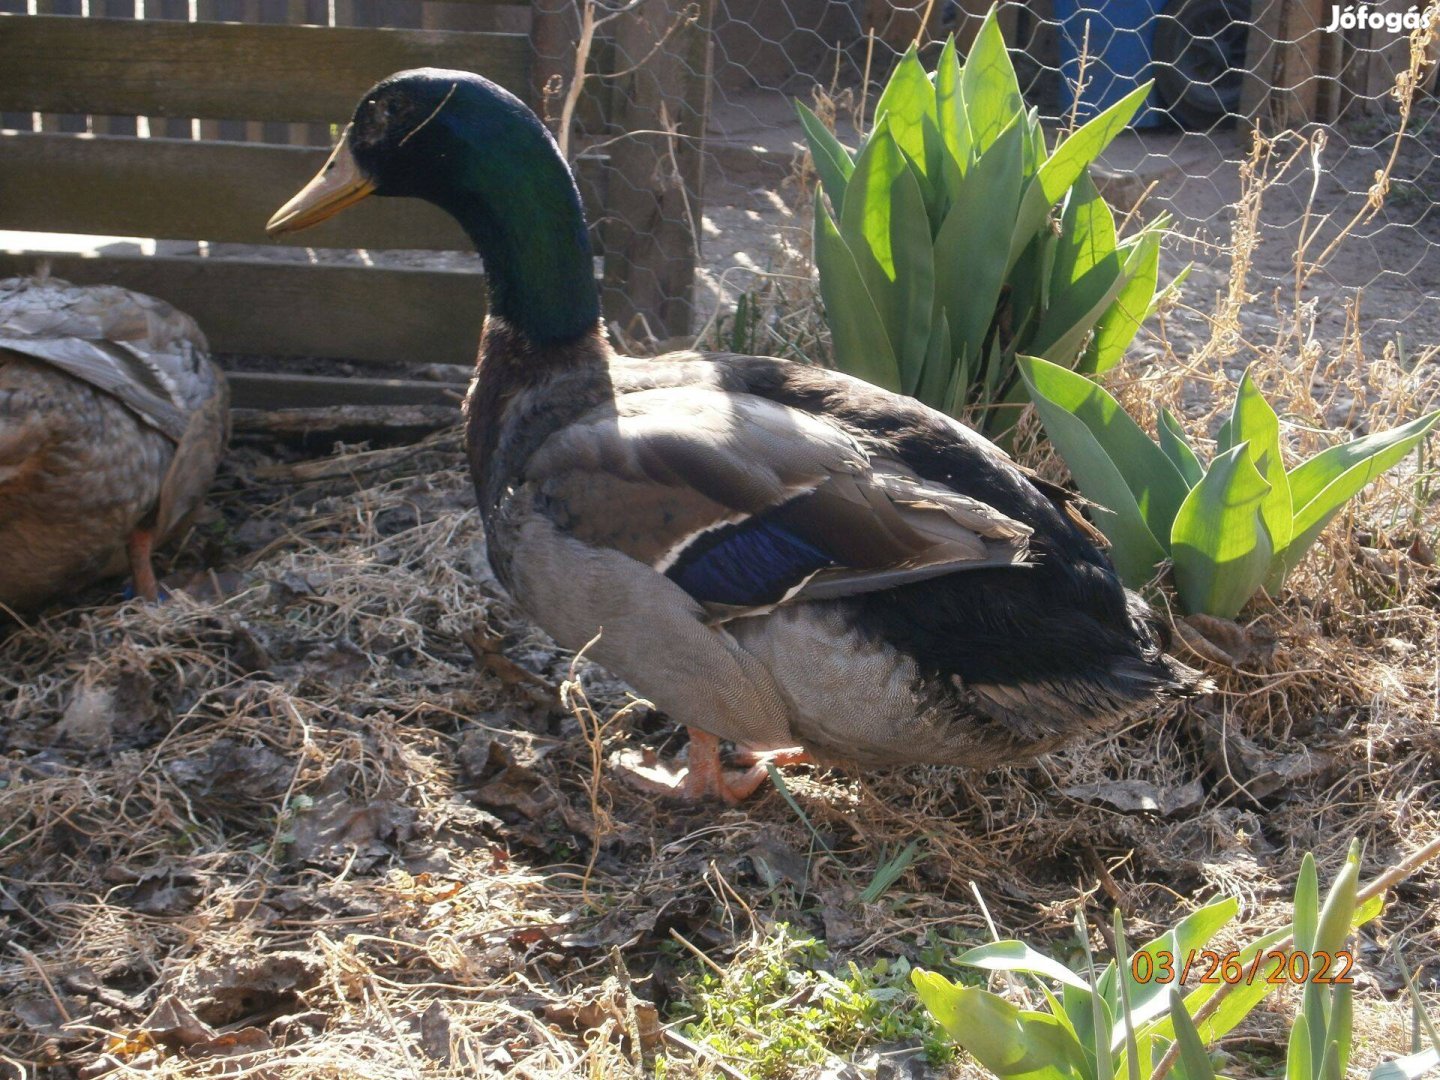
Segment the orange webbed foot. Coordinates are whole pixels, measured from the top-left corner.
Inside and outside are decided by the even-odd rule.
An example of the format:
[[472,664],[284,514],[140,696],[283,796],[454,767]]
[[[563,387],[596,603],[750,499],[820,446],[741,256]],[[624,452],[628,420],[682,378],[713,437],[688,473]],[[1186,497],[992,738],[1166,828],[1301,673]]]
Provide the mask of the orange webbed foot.
[[622,766],[619,773],[629,785],[647,793],[658,794],[689,803],[699,803],[718,799],[727,805],[736,805],[752,795],[766,779],[765,763],[757,761],[744,770],[726,770],[721,765],[718,738],[697,728],[688,728],[690,742],[686,752],[686,766],[677,770],[662,764],[647,765],[629,764]]

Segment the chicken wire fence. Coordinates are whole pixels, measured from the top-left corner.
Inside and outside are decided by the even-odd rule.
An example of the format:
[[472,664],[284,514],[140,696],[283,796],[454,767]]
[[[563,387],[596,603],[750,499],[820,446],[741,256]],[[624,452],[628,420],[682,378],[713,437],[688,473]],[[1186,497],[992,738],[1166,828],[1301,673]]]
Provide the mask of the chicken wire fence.
[[[1054,133],[1153,76],[1150,106],[1102,158],[1096,179],[1112,205],[1145,217],[1168,211],[1173,222],[1164,271],[1194,261],[1197,300],[1223,281],[1252,133],[1300,132],[1308,142],[1281,136],[1258,168],[1272,180],[1256,219],[1252,292],[1292,285],[1296,248],[1325,262],[1306,292],[1320,319],[1339,319],[1358,294],[1367,336],[1413,349],[1440,342],[1440,215],[1435,210],[1440,142],[1433,66],[1421,64],[1408,111],[1394,91],[1412,72],[1412,32],[1434,14],[1398,0],[1357,7],[1305,0],[1063,0],[1024,5],[1006,1],[997,12],[1027,99]],[[563,136],[572,158],[599,155],[612,164],[597,233],[606,230],[605,288],[613,324],[633,338],[665,339],[694,329],[778,264],[780,248],[803,248],[808,200],[797,182],[801,137],[793,104],[825,102],[844,142],[867,124],[883,81],[912,42],[930,63],[947,35],[968,46],[988,6],[975,0],[541,0],[524,5],[367,0],[0,0],[0,10],[115,17],[409,27],[530,34],[535,47],[532,101]],[[333,135],[325,125],[6,114],[4,126],[319,144]],[[1384,205],[1375,205],[1376,175],[1389,165]],[[1335,251],[1329,241],[1357,215],[1362,219]]]
[[[1002,3],[997,11],[1025,96],[1053,135],[1148,79],[1156,80],[1148,108],[1103,157],[1095,178],[1116,210],[1148,218],[1167,211],[1174,223],[1165,247],[1162,279],[1194,261],[1189,301],[1203,308],[1225,282],[1243,165],[1251,156],[1253,130],[1273,136],[1292,129],[1308,141],[1282,136],[1256,167],[1271,182],[1258,215],[1249,287],[1258,299],[1272,289],[1293,290],[1295,252],[1324,263],[1304,290],[1320,325],[1343,328],[1346,305],[1359,296],[1367,345],[1415,349],[1440,343],[1440,217],[1434,205],[1440,190],[1440,136],[1433,64],[1421,63],[1404,130],[1396,82],[1410,79],[1412,35],[1437,13],[1391,0],[1362,7],[1307,0],[1052,0],[1035,4]],[[800,140],[793,100],[832,105],[840,138],[852,146],[894,64],[913,42],[929,69],[945,38],[953,33],[964,52],[989,5],[967,0],[716,0],[712,29],[714,55],[707,166],[707,214],[721,215],[723,194],[743,195],[744,184],[726,184],[762,154],[772,159],[769,181],[779,178]],[[1384,204],[1368,217],[1377,175],[1394,155]],[[1362,219],[1333,251],[1329,243],[1357,214]],[[1433,59],[1434,47],[1420,43],[1423,60]]]

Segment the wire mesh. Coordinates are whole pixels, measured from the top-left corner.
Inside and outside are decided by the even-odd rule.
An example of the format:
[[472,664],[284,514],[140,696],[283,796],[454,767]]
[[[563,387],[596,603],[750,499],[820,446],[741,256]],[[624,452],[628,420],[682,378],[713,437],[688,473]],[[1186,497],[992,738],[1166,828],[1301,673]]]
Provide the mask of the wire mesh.
[[[1402,132],[1395,83],[1409,68],[1411,31],[1434,14],[1400,2],[1353,6],[1297,0],[1057,0],[1026,5],[1006,1],[998,13],[1027,100],[1054,134],[1146,79],[1156,79],[1150,107],[1108,151],[1096,172],[1101,189],[1118,210],[1148,217],[1167,211],[1174,223],[1165,247],[1162,277],[1193,261],[1190,297],[1201,308],[1226,279],[1241,167],[1252,151],[1252,131],[1279,137],[1264,165],[1274,180],[1260,212],[1250,290],[1294,289],[1294,255],[1304,232],[1307,259],[1322,255],[1343,225],[1358,215],[1363,219],[1306,285],[1305,298],[1316,305],[1317,331],[1342,327],[1346,303],[1362,295],[1362,326],[1371,345],[1398,340],[1402,350],[1439,343],[1440,237],[1437,103],[1433,64],[1422,67],[1414,103]],[[769,224],[770,239],[783,238],[786,223],[804,230],[805,201],[790,193],[780,210],[770,198],[801,140],[792,101],[823,99],[837,107],[837,131],[847,143],[871,119],[878,92],[903,51],[915,43],[928,68],[948,34],[967,47],[989,5],[968,0],[717,0],[713,16],[714,66],[707,161],[708,299],[727,309],[753,281],[736,267],[768,268],[768,251],[738,252],[723,234]],[[1367,218],[1375,175],[1395,155],[1384,204]],[[1273,176],[1301,142],[1279,133],[1292,130],[1312,143],[1280,176]]]
[[[532,100],[562,133],[570,155],[602,154],[610,161],[603,214],[592,227],[603,248],[607,310],[623,336],[657,340],[692,331],[771,274],[803,274],[808,209],[794,101],[825,104],[847,142],[868,124],[883,80],[912,42],[930,62],[948,34],[967,47],[988,7],[979,0],[538,0],[524,5],[359,0],[0,0],[0,10],[99,16],[504,31],[531,35],[536,67]],[[1166,272],[1193,260],[1195,302],[1224,280],[1242,164],[1250,156],[1253,130],[1272,135],[1294,129],[1311,142],[1270,189],[1260,216],[1251,290],[1292,287],[1296,246],[1308,231],[1307,256],[1322,254],[1347,221],[1363,218],[1306,287],[1320,322],[1343,319],[1343,305],[1362,294],[1366,337],[1415,348],[1440,342],[1440,235],[1437,101],[1433,66],[1425,66],[1405,123],[1393,90],[1409,66],[1411,31],[1427,14],[1401,0],[1337,7],[1324,0],[1005,0],[998,14],[1027,99],[1054,134],[1141,79],[1157,80],[1150,109],[1102,158],[1096,179],[1114,206],[1147,217],[1166,211],[1175,223],[1165,247]],[[6,127],[316,144],[329,139],[325,125],[6,114]],[[1394,157],[1385,199],[1367,218],[1376,174]],[[1300,144],[1281,137],[1266,165],[1273,170]]]

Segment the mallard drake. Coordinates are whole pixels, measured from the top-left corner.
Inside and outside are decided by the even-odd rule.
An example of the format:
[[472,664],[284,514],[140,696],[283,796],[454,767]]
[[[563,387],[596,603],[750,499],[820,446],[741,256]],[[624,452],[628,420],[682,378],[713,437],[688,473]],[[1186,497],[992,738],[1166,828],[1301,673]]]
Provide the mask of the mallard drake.
[[158,592],[150,555],[198,505],[211,481],[227,439],[228,399],[224,378],[209,358],[205,339],[191,318],[158,299],[113,286],[79,287],[53,277],[0,280],[0,553],[0,607],[25,613],[101,578],[132,570],[136,593],[153,600]]
[[492,567],[522,610],[566,648],[579,649],[599,634],[588,654],[690,730],[688,770],[674,779],[682,795],[741,799],[764,774],[719,769],[718,738],[756,749],[803,746],[815,759],[869,766],[924,762],[984,767],[1023,760],[1199,687],[1197,674],[1164,654],[1161,626],[1141,598],[1125,590],[1065,491],[1036,479],[964,425],[914,402],[829,370],[767,357],[681,352],[644,360],[617,355],[602,332],[590,244],[575,181],[548,130],[520,100],[491,82],[466,72],[425,69],[394,74],[365,94],[323,171],[270,219],[272,234],[304,228],[371,194],[425,198],[455,216],[474,241],[488,274],[489,308],[466,406],[468,452]]

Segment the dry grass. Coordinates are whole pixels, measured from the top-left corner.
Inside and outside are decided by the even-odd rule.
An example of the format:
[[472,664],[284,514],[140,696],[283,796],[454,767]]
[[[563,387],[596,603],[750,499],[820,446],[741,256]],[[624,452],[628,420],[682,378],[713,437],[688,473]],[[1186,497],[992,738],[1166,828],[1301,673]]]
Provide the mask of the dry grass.
[[[1303,569],[1292,592],[1250,624],[1275,640],[1252,671],[1218,671],[1226,689],[1203,707],[1143,724],[1028,768],[981,776],[934,768],[864,776],[790,774],[807,826],[773,790],[740,811],[684,810],[648,802],[604,775],[605,754],[633,741],[674,749],[670,729],[520,621],[490,579],[453,431],[419,446],[289,464],[243,449],[227,469],[218,520],[189,546],[225,570],[192,577],[170,602],[75,609],[12,632],[0,646],[5,754],[0,761],[0,910],[4,911],[0,1045],[11,1072],[60,1077],[122,1069],[166,1076],[629,1075],[661,1056],[671,1075],[703,1075],[712,1067],[655,1026],[686,1011],[687,982],[706,960],[724,970],[764,952],[781,920],[826,939],[835,960],[903,956],[988,935],[972,882],[1004,934],[1056,937],[1080,907],[1095,918],[1118,904],[1140,934],[1223,890],[1241,895],[1249,928],[1281,921],[1290,876],[1307,848],[1332,867],[1352,834],[1365,838],[1371,874],[1437,831],[1436,570],[1406,553],[1440,524],[1434,505],[1416,504],[1414,477],[1376,490]],[[1437,906],[1433,874],[1405,887],[1364,953],[1363,1023],[1389,1025],[1369,1053],[1396,1047],[1404,1010],[1380,1005],[1395,989],[1395,970],[1378,947],[1403,931],[1410,965],[1435,979]],[[857,901],[882,862],[917,837],[921,855],[877,903]],[[1176,799],[1170,815],[1112,810],[1127,781]],[[1379,418],[1416,392],[1399,374],[1369,409]],[[1281,1016],[1267,1012],[1249,1038],[1273,1037]]]
[[[1242,896],[1247,928],[1277,923],[1302,850],[1333,868],[1351,835],[1362,836],[1373,875],[1440,826],[1436,570],[1429,560],[1440,518],[1422,475],[1378,484],[1296,575],[1291,591],[1246,624],[1255,654],[1237,670],[1213,668],[1224,689],[1210,701],[1024,768],[979,775],[925,768],[865,776],[790,774],[789,785],[808,825],[772,790],[740,811],[678,809],[645,801],[604,774],[605,755],[630,742],[676,749],[672,731],[596,671],[574,663],[515,615],[490,578],[454,431],[417,446],[287,464],[251,447],[235,455],[217,501],[222,515],[188,546],[222,571],[193,577],[165,606],[130,604],[68,611],[10,633],[0,647],[5,756],[0,761],[1,1047],[11,1072],[60,1077],[123,1069],[167,1076],[630,1075],[666,1058],[669,1075],[705,1075],[714,1062],[657,1033],[656,1021],[683,1015],[699,952],[722,971],[764,952],[781,920],[827,940],[834,960],[903,956],[988,936],[973,882],[1004,935],[1061,936],[1078,907],[1097,920],[1117,904],[1139,934],[1224,891]],[[1403,1044],[1394,967],[1381,947],[1403,934],[1408,962],[1431,984],[1440,968],[1434,875],[1401,888],[1382,926],[1362,943],[1362,1065]],[[1410,373],[1379,357],[1360,376],[1338,359],[1313,362],[1334,395],[1354,393],[1365,422],[1385,423],[1436,387],[1433,366]],[[885,859],[917,837],[921,855],[875,904],[857,898]],[[1136,783],[1172,802],[1170,814],[1121,812],[1110,804]],[[1160,366],[1126,387],[1131,402],[1172,392]],[[1283,394],[1306,374],[1276,362],[1263,368],[1267,388]],[[1245,1037],[1272,1046],[1284,1013],[1268,1011]]]
[[[338,452],[307,462],[272,447],[242,446],[225,468],[215,518],[188,541],[171,602],[80,607],[8,632],[0,647],[0,1076],[524,1077],[745,1075],[748,1063],[662,1027],[690,1014],[697,975],[748,972],[785,923],[827,941],[831,963],[944,953],[999,933],[1060,944],[1078,909],[1099,925],[1118,906],[1136,935],[1161,928],[1219,893],[1239,895],[1246,932],[1282,924],[1301,853],[1312,849],[1332,872],[1353,835],[1364,840],[1369,878],[1440,831],[1440,568],[1434,467],[1396,471],[1355,502],[1277,597],[1226,634],[1209,627],[1209,669],[1222,688],[1210,699],[1037,763],[984,775],[927,767],[867,775],[788,773],[787,786],[804,818],[774,789],[737,811],[656,804],[611,781],[604,762],[627,744],[677,750],[676,731],[596,670],[561,652],[516,614],[491,578],[454,430],[414,447]],[[1277,299],[1280,331],[1262,341],[1241,317],[1251,304],[1243,227],[1228,298],[1167,316],[1204,319],[1211,345],[1177,357],[1162,326],[1150,344],[1159,362],[1126,365],[1113,383],[1141,416],[1168,402],[1204,443],[1246,364],[1286,418],[1295,453],[1314,453],[1337,424],[1359,434],[1440,404],[1435,357],[1362,356],[1359,334],[1317,342],[1303,296]],[[1429,990],[1440,980],[1440,877],[1431,867],[1395,891],[1388,913],[1359,940],[1356,1069],[1405,1047],[1408,1021],[1389,947],[1397,944]],[[1228,1043],[1231,1076],[1263,1074],[1282,1040],[1291,1000],[1282,994]],[[884,862],[917,838],[920,854],[875,903],[859,899]],[[1286,144],[1256,151],[1250,194],[1259,201]],[[1117,808],[1138,792],[1160,801],[1161,811]],[[1030,462],[1059,475],[1059,465],[1032,447]]]

